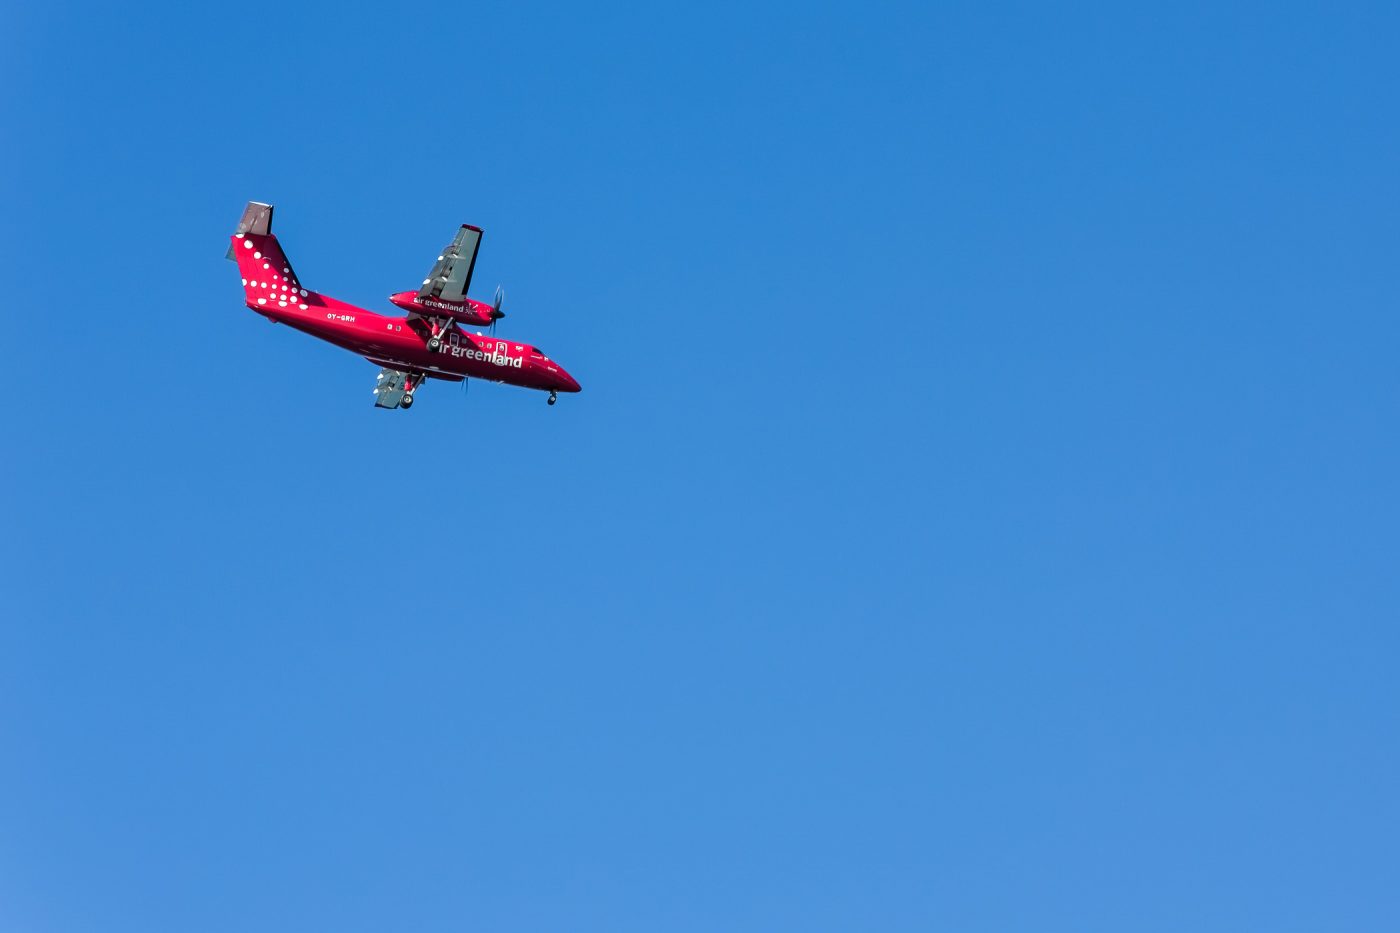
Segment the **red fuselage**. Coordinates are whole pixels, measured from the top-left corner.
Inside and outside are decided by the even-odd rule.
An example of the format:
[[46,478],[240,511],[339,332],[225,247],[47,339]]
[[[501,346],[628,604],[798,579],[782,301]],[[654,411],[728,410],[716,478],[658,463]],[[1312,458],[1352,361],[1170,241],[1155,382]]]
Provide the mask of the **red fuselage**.
[[270,308],[249,301],[248,306],[274,322],[285,324],[358,354],[379,365],[410,372],[421,372],[430,377],[458,381],[468,376],[546,391],[577,392],[580,385],[558,364],[529,345],[466,332],[454,326],[443,335],[440,351],[428,352],[425,336],[406,318],[383,316],[310,291],[298,303]]

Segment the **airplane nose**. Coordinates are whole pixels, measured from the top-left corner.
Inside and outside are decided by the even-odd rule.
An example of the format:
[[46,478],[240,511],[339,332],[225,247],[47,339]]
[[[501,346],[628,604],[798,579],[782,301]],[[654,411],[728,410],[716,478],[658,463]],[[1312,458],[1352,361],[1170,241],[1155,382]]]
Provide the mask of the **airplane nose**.
[[558,390],[566,392],[580,392],[581,388],[578,382],[566,371],[560,366],[556,375],[559,383]]

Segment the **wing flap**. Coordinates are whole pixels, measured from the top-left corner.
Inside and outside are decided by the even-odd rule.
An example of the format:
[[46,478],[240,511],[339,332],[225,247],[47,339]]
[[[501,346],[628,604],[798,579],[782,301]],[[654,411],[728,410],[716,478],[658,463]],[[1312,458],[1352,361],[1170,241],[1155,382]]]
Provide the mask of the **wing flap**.
[[482,233],[480,228],[463,224],[452,243],[447,246],[418,291],[418,298],[433,298],[445,301],[462,302],[470,285]]
[[386,367],[379,373],[375,390],[375,406],[380,408],[391,409],[399,408],[407,390],[408,377],[406,373]]

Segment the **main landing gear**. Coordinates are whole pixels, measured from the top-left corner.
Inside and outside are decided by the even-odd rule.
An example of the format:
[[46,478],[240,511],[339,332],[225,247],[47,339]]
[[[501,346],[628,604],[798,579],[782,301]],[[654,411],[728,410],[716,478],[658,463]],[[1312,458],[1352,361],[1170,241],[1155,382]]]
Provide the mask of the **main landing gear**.
[[555,391],[551,391],[549,396],[547,400],[547,404],[551,406],[555,405],[557,400],[557,394]]
[[429,337],[426,343],[426,349],[430,352],[435,353],[440,351],[443,339],[453,325],[451,319],[429,318],[428,322],[429,328]]
[[416,391],[426,379],[426,376],[409,374],[406,379],[405,393],[400,402],[400,407],[405,410],[411,408],[413,403]]

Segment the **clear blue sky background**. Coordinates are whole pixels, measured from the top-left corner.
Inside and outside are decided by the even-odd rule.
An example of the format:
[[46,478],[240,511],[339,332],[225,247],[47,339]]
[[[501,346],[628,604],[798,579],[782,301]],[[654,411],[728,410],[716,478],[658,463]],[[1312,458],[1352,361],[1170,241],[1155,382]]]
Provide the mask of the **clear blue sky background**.
[[[19,931],[903,930],[1206,931],[1400,929],[1398,472],[1399,20],[1392,4],[1190,3],[1149,10],[1106,4],[787,5],[751,2],[678,6],[9,4],[1,60],[5,374],[0,651],[0,928]],[[389,292],[413,286],[461,221],[486,228],[474,293],[508,287],[506,334],[532,340],[568,365],[585,389],[550,409],[539,392],[432,384],[410,414],[372,409],[373,365],[247,312],[226,241],[247,199],[275,202],[278,232],[306,283],[383,312]]]

